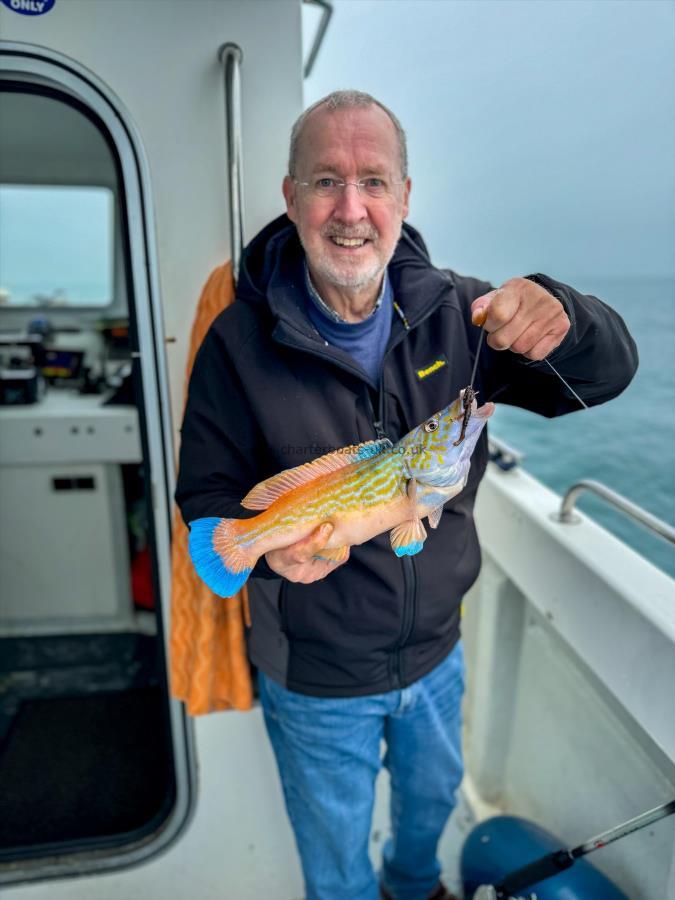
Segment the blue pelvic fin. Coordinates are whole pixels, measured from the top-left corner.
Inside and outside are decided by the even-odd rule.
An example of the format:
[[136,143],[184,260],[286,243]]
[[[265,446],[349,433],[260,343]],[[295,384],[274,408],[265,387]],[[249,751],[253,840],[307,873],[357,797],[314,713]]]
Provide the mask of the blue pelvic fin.
[[394,551],[397,556],[401,557],[406,555],[411,556],[416,554],[422,550],[423,546],[423,542],[418,541],[410,544],[397,547]]
[[420,519],[417,516],[415,519],[406,521],[393,528],[390,534],[390,539],[392,548],[397,556],[414,555],[422,550],[427,533]]
[[246,581],[255,563],[255,559],[251,560],[238,544],[234,530],[237,520],[211,517],[194,520],[190,523],[189,546],[189,553],[197,574],[214,593],[225,599],[237,593]]

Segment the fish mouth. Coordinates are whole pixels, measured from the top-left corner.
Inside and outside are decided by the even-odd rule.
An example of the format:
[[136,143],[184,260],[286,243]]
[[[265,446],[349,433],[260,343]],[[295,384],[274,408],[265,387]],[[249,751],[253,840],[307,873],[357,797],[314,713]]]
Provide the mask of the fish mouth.
[[[482,419],[487,419],[494,413],[495,405],[493,402],[487,402],[479,407],[476,398],[479,392],[475,392],[474,396],[472,400],[470,418],[476,417]],[[464,414],[464,406],[463,402],[467,387],[460,390],[457,403],[459,407],[459,418],[461,419]]]
[[478,408],[478,406],[475,399],[472,404],[472,417],[483,419],[488,419],[495,412],[495,404],[492,402],[487,402]]

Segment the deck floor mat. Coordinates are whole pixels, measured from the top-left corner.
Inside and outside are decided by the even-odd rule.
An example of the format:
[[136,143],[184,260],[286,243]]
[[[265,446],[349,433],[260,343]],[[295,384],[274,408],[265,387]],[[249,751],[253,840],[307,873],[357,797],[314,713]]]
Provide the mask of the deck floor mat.
[[171,778],[162,711],[163,699],[159,687],[144,687],[130,690],[82,696],[24,700],[0,746],[0,849],[29,845],[105,837],[138,829],[154,817],[166,801]]

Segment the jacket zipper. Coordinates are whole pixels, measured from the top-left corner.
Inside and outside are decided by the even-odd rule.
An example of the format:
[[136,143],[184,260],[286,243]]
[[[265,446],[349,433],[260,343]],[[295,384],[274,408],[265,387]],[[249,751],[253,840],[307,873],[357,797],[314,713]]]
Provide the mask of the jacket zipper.
[[[401,629],[399,638],[393,657],[391,671],[393,689],[400,689],[403,684],[403,677],[401,651],[413,631],[417,600],[417,575],[414,557],[404,556],[401,559],[404,583],[404,597]],[[366,394],[377,439],[388,438],[384,416],[384,404],[383,375],[381,374],[378,389],[378,415],[376,419],[367,386]],[[435,305],[423,316],[411,326],[400,307],[396,305],[395,310],[401,321],[404,329],[386,349],[382,362],[382,370],[388,355],[403,339],[410,330],[420,324],[436,309]],[[356,375],[362,380],[362,375],[359,371],[347,366],[340,360],[336,360],[331,354],[323,352],[317,348],[308,348],[283,339],[278,336],[275,338],[279,343],[299,349],[331,362],[339,367]]]
[[401,559],[403,568],[404,584],[404,598],[403,617],[400,640],[397,646],[395,664],[396,682],[396,688],[401,689],[404,683],[402,667],[401,651],[407,642],[412,632],[415,617],[417,596],[417,575],[414,557],[404,555]]
[[287,593],[287,581],[284,577],[281,581],[278,598],[279,617],[280,623],[280,629],[282,633],[287,634],[288,627],[287,614],[286,591]]
[[[412,632],[415,617],[417,596],[417,575],[414,557],[404,556],[400,558],[402,567],[404,586],[404,593],[401,628],[399,639],[395,649],[392,661],[391,675],[394,689],[402,689],[404,681],[401,652]],[[367,391],[368,402],[373,420],[373,425],[378,439],[387,437],[384,404],[383,373],[385,359],[392,347],[388,347],[382,361],[382,371],[378,387],[378,411],[376,419],[370,400],[370,396]]]

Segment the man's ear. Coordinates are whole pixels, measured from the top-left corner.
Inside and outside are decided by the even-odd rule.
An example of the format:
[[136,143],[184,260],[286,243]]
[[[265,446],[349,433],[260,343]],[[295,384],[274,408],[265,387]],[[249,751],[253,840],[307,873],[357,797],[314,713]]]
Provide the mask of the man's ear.
[[411,179],[409,177],[405,180],[404,184],[403,201],[402,218],[406,218],[408,214],[409,210],[409,198],[412,185]]
[[282,190],[286,204],[286,209],[289,219],[294,222],[297,222],[296,203],[296,186],[292,178],[288,175],[284,177],[282,185]]

